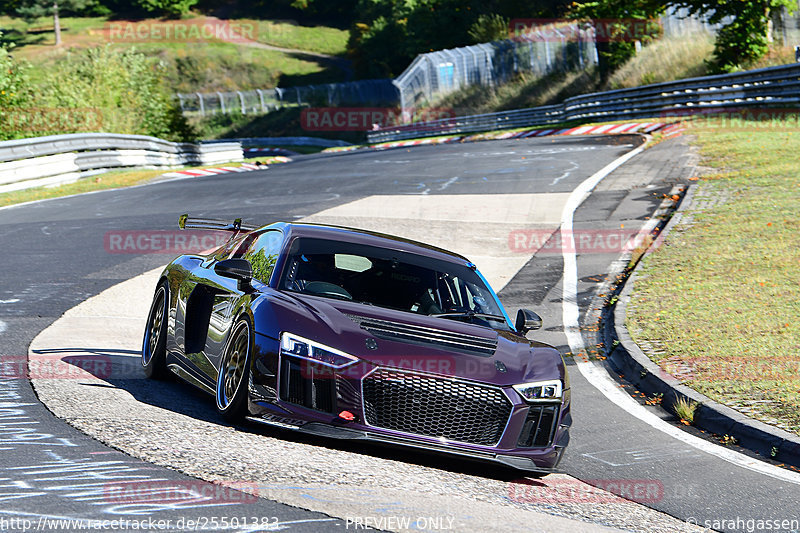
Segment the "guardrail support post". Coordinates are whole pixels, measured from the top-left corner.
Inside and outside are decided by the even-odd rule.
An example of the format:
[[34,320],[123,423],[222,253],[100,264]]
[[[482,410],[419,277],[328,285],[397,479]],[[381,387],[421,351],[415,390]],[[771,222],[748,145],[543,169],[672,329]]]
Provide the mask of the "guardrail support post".
[[241,111],[243,115],[246,114],[246,109],[244,99],[244,97],[241,91],[236,91],[240,101]]
[[199,105],[201,116],[205,116],[205,112],[203,96],[201,93],[198,92],[194,94],[197,94],[199,101]]
[[265,107],[263,92],[262,90],[258,89],[256,89],[256,91],[259,96],[260,103],[261,109],[262,112],[266,112],[267,110]]

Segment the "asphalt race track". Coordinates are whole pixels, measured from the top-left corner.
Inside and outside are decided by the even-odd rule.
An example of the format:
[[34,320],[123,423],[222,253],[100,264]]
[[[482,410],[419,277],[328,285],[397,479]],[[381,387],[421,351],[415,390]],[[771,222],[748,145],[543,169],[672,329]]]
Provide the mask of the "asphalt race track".
[[[0,351],[5,370],[24,363],[32,339],[67,310],[114,285],[167,263],[175,254],[121,253],[110,245],[107,234],[173,229],[180,213],[219,218],[242,217],[250,222],[305,219],[356,225],[367,224],[467,253],[487,274],[511,313],[524,306],[538,311],[546,321],[544,331],[528,335],[570,351],[562,324],[562,256],[542,247],[559,224],[561,211],[574,187],[640,143],[636,137],[534,139],[437,146],[307,157],[264,171],[173,181],[42,202],[0,210],[0,245],[5,252],[4,273],[0,286]],[[298,532],[347,527],[346,521],[316,505],[294,507],[223,490],[223,497],[210,497],[207,485],[174,471],[149,464],[101,444],[53,416],[37,400],[28,382],[4,371],[0,384],[0,445],[4,459],[0,465],[0,519],[82,518],[141,519],[144,513],[163,520],[201,520],[214,516],[269,517],[271,523],[238,523],[236,530],[261,530],[279,523]],[[572,477],[604,486],[616,480],[637,480],[657,491],[631,497],[650,508],[684,520],[726,531],[747,531],[750,520],[797,520],[800,487],[791,476],[774,477],[727,461],[651,427],[612,402],[573,366],[571,370],[575,421],[571,445],[560,468]],[[510,496],[505,478],[470,465],[371,449],[363,452],[369,461],[409,463],[407,474],[446,481],[438,496],[469,486],[467,497],[638,531],[693,529],[639,506],[563,497],[548,501]],[[574,214],[575,228],[606,232],[640,227],[672,184],[688,176],[677,167],[684,150],[678,141],[668,141],[647,150],[604,179]],[[213,403],[187,386],[175,385],[169,389],[169,402],[187,402],[176,413],[198,418],[224,439],[273,438],[270,430],[225,427],[212,412]],[[597,307],[596,291],[620,251],[601,247],[578,252],[577,300],[582,317]],[[114,500],[114,486],[131,483],[154,490],[150,509]],[[277,434],[277,439],[335,457],[363,453],[344,444],[312,443]],[[135,398],[143,403],[156,403],[153,383],[140,380]],[[92,406],[64,397],[63,404],[83,418],[92,419]],[[174,457],[174,465],[192,463],[192,457]],[[181,493],[165,506],[163,495]],[[147,439],[136,444],[146,457]],[[169,463],[163,453],[156,462]],[[587,346],[597,341],[586,335]]]

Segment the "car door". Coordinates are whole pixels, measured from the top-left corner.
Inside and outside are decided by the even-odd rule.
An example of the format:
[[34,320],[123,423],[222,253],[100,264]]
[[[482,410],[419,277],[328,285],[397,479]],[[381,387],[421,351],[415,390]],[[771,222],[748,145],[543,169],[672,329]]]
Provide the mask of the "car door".
[[244,258],[250,263],[253,277],[251,283],[252,291],[241,291],[236,280],[219,276],[213,271],[215,262],[208,266],[209,293],[211,293],[209,301],[210,307],[204,350],[205,359],[217,369],[229,334],[242,306],[248,304],[252,294],[260,293],[269,284],[283,241],[283,234],[278,230],[267,230],[246,239],[241,247],[231,254],[231,258]]
[[218,275],[213,268],[219,261],[233,257],[239,257],[253,244],[260,234],[255,232],[233,240],[226,246],[210,256],[204,257],[195,257],[189,273],[183,279],[180,285],[178,297],[175,335],[181,366],[199,381],[212,388],[217,376],[216,363],[219,346],[225,341],[230,325],[230,316],[237,301],[243,296],[244,292],[239,289],[235,280]]

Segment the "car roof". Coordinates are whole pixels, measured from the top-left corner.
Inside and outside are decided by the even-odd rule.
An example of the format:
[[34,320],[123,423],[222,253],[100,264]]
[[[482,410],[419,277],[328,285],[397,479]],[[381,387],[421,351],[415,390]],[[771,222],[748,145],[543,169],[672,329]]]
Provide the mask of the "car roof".
[[295,237],[303,237],[332,240],[373,246],[411,253],[469,266],[473,265],[468,259],[456,253],[430,245],[404,238],[361,229],[332,225],[308,223],[285,223],[280,225],[290,238]]

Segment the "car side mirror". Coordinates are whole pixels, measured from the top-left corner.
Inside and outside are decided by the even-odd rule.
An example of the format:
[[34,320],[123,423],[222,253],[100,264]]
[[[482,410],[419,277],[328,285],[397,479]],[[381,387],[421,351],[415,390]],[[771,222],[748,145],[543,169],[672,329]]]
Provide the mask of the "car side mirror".
[[536,313],[527,309],[520,309],[517,314],[515,323],[515,327],[518,332],[523,335],[532,330],[539,330],[542,326],[542,318]]
[[228,278],[234,279],[238,281],[238,289],[244,291],[250,288],[250,283],[252,279],[252,268],[250,264],[246,259],[238,258],[232,258],[217,262],[214,267],[214,271],[217,275]]

